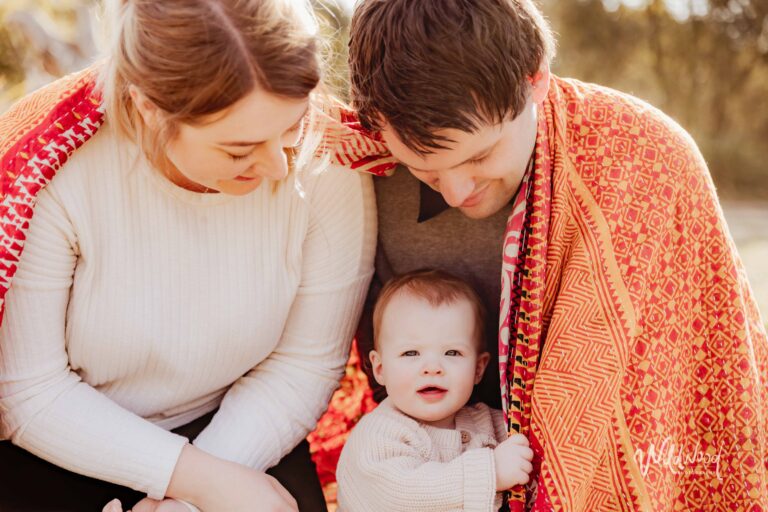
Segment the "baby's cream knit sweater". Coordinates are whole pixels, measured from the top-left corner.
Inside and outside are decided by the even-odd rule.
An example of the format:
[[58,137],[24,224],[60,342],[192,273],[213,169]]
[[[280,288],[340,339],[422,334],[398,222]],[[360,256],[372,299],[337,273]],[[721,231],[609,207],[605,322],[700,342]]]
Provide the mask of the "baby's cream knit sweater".
[[339,512],[428,512],[468,511],[483,512],[498,510],[501,505],[501,495],[495,492],[495,469],[492,449],[508,436],[501,411],[491,409],[484,404],[466,406],[456,413],[456,429],[442,429],[423,424],[397,410],[387,398],[372,412],[364,417],[351,433],[341,454],[337,471]]

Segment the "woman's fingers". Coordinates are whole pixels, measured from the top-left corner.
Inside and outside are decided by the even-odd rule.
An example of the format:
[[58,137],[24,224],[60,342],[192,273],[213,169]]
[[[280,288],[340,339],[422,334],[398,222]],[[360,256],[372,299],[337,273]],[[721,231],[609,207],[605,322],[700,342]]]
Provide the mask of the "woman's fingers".
[[106,504],[103,509],[102,512],[122,512],[122,507],[121,503],[119,499],[113,499],[113,500]]
[[144,498],[134,506],[130,512],[155,512],[161,502],[150,498]]

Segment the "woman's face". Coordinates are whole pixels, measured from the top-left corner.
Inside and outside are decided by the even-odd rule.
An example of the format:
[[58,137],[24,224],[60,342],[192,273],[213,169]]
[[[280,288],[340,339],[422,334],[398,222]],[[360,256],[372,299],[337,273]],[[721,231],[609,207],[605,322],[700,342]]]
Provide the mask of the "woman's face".
[[[178,128],[177,135],[166,144],[166,154],[171,167],[163,170],[173,182],[182,187],[199,192],[216,191],[232,195],[245,195],[257,189],[264,179],[281,180],[288,173],[288,162],[284,149],[297,146],[302,132],[302,123],[309,106],[309,100],[285,98],[259,90],[254,90],[224,111],[210,116],[193,125],[182,123]],[[146,112],[147,105],[139,100],[136,105],[146,120],[151,119],[152,112]]]

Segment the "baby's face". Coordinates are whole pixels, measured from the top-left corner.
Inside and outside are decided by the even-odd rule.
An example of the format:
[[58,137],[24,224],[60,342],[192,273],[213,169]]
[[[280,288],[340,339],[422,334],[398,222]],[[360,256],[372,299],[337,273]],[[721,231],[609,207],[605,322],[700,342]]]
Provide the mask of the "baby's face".
[[377,346],[380,350],[370,353],[375,379],[386,387],[389,398],[399,410],[416,419],[442,428],[453,428],[453,415],[468,402],[474,386],[479,382],[489,358],[488,353],[478,354],[477,342],[474,338],[475,320],[471,305],[465,300],[434,307],[423,299],[402,292],[395,295],[387,306],[382,317]]

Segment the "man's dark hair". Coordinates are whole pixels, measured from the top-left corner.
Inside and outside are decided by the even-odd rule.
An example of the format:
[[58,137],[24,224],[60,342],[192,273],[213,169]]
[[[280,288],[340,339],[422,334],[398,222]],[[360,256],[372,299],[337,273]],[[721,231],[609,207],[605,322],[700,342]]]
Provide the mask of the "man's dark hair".
[[443,148],[448,139],[435,134],[437,130],[451,128],[473,133],[482,122],[498,123],[509,117],[514,118],[522,111],[530,90],[529,79],[535,75],[543,61],[551,59],[554,49],[554,41],[549,27],[538,9],[528,0],[362,0],[356,9],[352,21],[350,40],[351,97],[364,127],[377,132],[386,121],[408,148],[423,154]]

